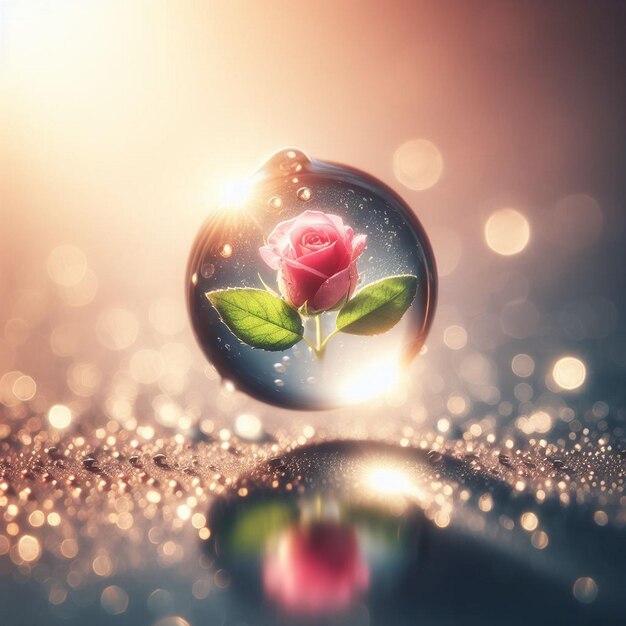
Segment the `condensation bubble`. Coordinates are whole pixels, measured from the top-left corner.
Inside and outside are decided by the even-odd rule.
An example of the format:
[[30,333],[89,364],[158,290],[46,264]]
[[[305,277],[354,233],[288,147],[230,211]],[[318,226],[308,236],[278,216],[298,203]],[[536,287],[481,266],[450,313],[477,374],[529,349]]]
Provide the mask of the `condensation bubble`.
[[207,279],[212,277],[215,271],[215,265],[212,263],[208,262],[201,264],[201,275],[202,277]]
[[233,249],[232,245],[228,243],[225,243],[220,247],[219,252],[220,256],[224,258],[229,258],[231,257],[233,253]]
[[523,250],[528,244],[530,237],[530,229],[528,221],[523,214],[516,210],[511,208],[504,208],[492,214],[487,221],[485,227],[485,238],[488,245],[493,251],[501,255],[508,256],[517,254]]
[[310,188],[306,187],[301,187],[297,192],[297,196],[301,201],[306,202],[310,200],[312,196],[312,193]]
[[278,196],[272,196],[268,202],[268,203],[271,209],[275,210],[279,210],[282,208],[283,204],[282,199]]
[[435,185],[441,177],[443,170],[443,158],[437,147],[431,142],[425,139],[415,139],[402,144],[394,153],[393,164],[394,173],[398,181],[410,189],[419,191],[427,189]]

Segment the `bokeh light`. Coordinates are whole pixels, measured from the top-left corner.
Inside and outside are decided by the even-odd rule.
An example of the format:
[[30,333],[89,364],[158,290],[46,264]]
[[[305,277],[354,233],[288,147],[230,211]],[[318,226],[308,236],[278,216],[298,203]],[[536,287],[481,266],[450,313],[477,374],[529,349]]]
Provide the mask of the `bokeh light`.
[[517,254],[524,250],[528,244],[530,239],[530,227],[528,221],[524,215],[515,209],[509,208],[505,208],[495,212],[490,216],[485,225],[485,236],[488,246],[495,252],[504,256],[509,256]]
[[65,429],[72,423],[72,411],[66,406],[58,404],[50,407],[48,414],[48,420],[52,427],[58,429]]
[[435,144],[425,139],[415,139],[407,142],[398,147],[393,156],[393,167],[395,175],[399,182],[410,189],[418,191],[425,190],[435,185],[439,180],[443,171],[443,157]]
[[586,378],[586,367],[583,361],[576,357],[572,356],[564,356],[557,360],[553,367],[552,374],[554,380],[559,387],[564,390],[575,390],[582,386]]

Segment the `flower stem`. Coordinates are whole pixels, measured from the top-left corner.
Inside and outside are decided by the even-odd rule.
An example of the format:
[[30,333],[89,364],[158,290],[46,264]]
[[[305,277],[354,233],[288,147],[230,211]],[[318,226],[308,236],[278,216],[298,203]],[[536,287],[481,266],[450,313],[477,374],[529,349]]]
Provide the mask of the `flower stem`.
[[325,351],[326,346],[332,337],[334,337],[339,331],[338,329],[334,329],[322,342],[320,348]]
[[321,315],[319,314],[315,316],[316,334],[316,351],[320,359],[323,355],[323,334]]

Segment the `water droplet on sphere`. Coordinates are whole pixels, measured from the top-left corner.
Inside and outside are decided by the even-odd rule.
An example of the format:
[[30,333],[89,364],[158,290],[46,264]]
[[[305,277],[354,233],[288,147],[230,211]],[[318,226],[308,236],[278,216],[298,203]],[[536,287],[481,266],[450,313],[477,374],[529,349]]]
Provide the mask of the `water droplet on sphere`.
[[201,276],[206,279],[211,278],[215,272],[215,268],[214,264],[206,262],[201,265]]
[[427,457],[430,463],[433,464],[438,464],[442,462],[443,458],[443,456],[441,452],[434,450],[430,450],[428,453]]
[[232,256],[233,250],[232,245],[228,243],[224,243],[220,248],[219,253],[221,257],[225,258],[229,258]]
[[312,196],[312,193],[310,188],[306,187],[302,187],[298,189],[297,194],[298,199],[304,202],[306,202],[310,200]]
[[271,209],[276,210],[282,209],[281,208],[283,204],[281,197],[277,196],[272,196],[274,197],[271,197],[268,203]]

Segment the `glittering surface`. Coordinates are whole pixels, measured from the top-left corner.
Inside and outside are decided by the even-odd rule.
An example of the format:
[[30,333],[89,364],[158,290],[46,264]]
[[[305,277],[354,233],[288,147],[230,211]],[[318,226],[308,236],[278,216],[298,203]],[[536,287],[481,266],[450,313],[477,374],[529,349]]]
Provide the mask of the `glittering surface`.
[[[587,3],[458,3],[454,11],[424,3],[398,3],[381,23],[377,5],[355,11],[341,3],[304,14],[304,9],[216,8],[216,16],[203,11],[60,4],[53,10],[11,1],[0,3],[1,114],[9,131],[0,145],[2,171],[0,273],[0,624],[139,624],[179,626],[292,623],[316,618],[321,623],[378,624],[610,624],[624,621],[625,502],[626,338],[624,235],[624,10],[614,2],[597,11]],[[382,399],[354,408],[331,412],[290,412],[261,404],[221,380],[194,344],[183,301],[184,266],[194,234],[207,213],[206,185],[230,178],[231,170],[247,172],[283,142],[372,172],[398,190],[419,215],[433,244],[440,277],[440,307],[424,351]],[[335,562],[343,596],[318,576],[306,595],[285,587],[290,572],[323,571],[311,547],[337,544],[349,546]],[[284,94],[286,71],[308,72],[302,93]],[[277,23],[297,29],[300,48],[278,34]],[[339,615],[310,615],[323,608],[320,597],[343,607]],[[123,24],[125,43],[118,51],[107,37]]]

